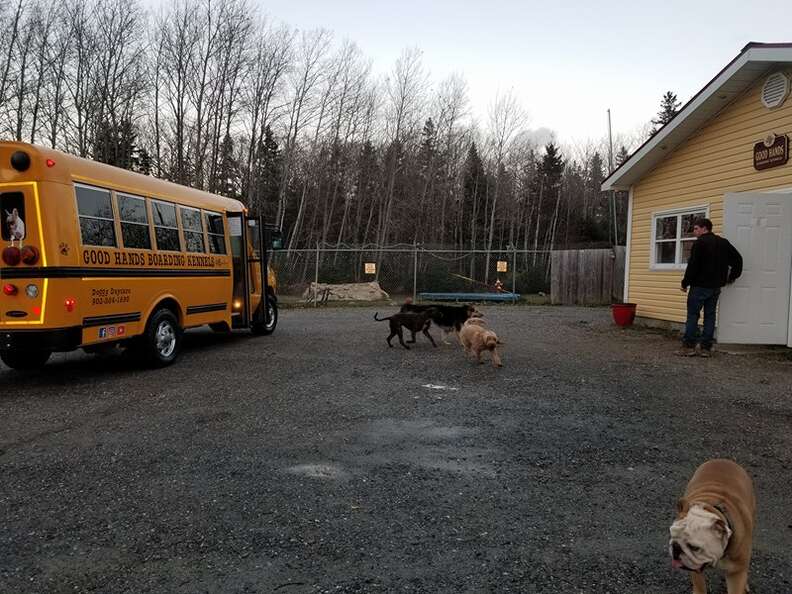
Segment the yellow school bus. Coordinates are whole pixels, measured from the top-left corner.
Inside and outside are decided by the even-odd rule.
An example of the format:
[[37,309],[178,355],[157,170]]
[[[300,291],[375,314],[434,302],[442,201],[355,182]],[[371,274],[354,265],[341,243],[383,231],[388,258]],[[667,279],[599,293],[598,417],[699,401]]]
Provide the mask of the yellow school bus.
[[258,334],[272,334],[277,323],[276,277],[268,264],[268,252],[281,246],[278,230],[266,227],[261,219],[248,214],[242,202],[29,144],[0,141],[0,225],[2,240],[0,263],[0,358],[9,368],[24,369],[43,365],[53,352],[78,349],[94,352],[123,347],[153,367],[171,364],[179,354],[184,329],[207,325],[218,332],[245,327]]

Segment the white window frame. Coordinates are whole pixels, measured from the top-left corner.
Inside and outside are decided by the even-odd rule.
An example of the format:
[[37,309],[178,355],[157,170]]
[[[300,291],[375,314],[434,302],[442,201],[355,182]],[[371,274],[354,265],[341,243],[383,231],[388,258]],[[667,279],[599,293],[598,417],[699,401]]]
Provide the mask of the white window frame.
[[[74,191],[76,212],[81,245],[91,247],[118,248],[120,241],[116,227],[116,217],[115,206],[113,198],[113,190],[99,186],[76,182],[74,182]],[[90,190],[102,192],[106,192],[110,199],[111,210],[113,214],[113,218],[99,217],[79,214],[79,203],[77,195],[77,188],[84,188]],[[103,221],[109,221],[113,223],[114,243],[112,246],[104,246],[84,243],[82,235],[82,229],[80,223],[81,218]]]
[[[201,213],[202,219],[202,223],[206,229],[207,234],[206,235],[208,252],[207,253],[219,255],[228,255],[228,250],[226,244],[225,221],[224,224],[224,232],[221,234],[212,232],[206,219],[206,215],[212,215],[221,217],[224,221],[224,216],[222,212],[207,210],[202,209]],[[221,253],[212,251],[212,236],[221,237],[223,241],[224,252]]]
[[[204,217],[201,209],[197,208],[183,206],[179,205],[178,218],[182,228],[182,232],[184,236],[184,250],[188,253],[197,253],[204,254],[208,253],[207,239],[204,230]],[[185,211],[198,212],[199,222],[201,229],[199,230],[189,229],[184,226],[184,221],[181,213]],[[199,252],[188,250],[187,233],[198,233],[201,232],[202,242],[202,250]]]
[[[172,253],[185,251],[184,247],[182,244],[182,235],[180,231],[180,221],[179,206],[177,203],[159,199],[151,198],[152,208],[152,223],[154,234],[153,238],[156,245],[151,248],[157,251],[162,251]],[[158,225],[154,218],[153,205],[156,203],[172,206],[174,209],[176,220],[176,226],[172,227],[164,225]],[[172,230],[176,230],[180,245],[178,249],[174,250],[167,250],[160,247],[157,239],[156,232],[157,228]]]
[[[681,263],[680,258],[682,253],[681,246],[682,240],[681,235],[682,231],[681,224],[681,216],[704,212],[704,217],[709,218],[709,205],[703,205],[686,207],[654,212],[652,213],[651,224],[650,265],[650,270],[686,270],[687,263]],[[657,241],[662,241],[657,239],[656,235],[657,231],[657,219],[677,215],[677,232],[675,242],[675,263],[656,263],[656,253]],[[664,240],[669,242],[672,240]]]
[[[116,207],[118,211],[119,227],[121,235],[121,239],[124,249],[136,249],[153,251],[153,240],[151,236],[151,224],[146,197],[135,194],[117,191],[115,192],[116,202]],[[142,223],[135,221],[127,221],[122,218],[120,203],[121,197],[134,199],[142,201],[146,215],[147,223]],[[140,226],[146,228],[149,235],[149,248],[144,248],[128,246],[124,243],[123,231],[123,224]]]

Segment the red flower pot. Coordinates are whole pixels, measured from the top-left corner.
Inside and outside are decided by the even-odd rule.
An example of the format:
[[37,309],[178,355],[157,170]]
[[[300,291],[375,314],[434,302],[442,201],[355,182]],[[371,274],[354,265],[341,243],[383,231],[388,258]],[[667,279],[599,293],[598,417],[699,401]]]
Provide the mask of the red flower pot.
[[612,304],[611,308],[614,321],[618,326],[625,327],[630,326],[634,321],[636,310],[636,304],[632,303],[624,303],[622,304]]

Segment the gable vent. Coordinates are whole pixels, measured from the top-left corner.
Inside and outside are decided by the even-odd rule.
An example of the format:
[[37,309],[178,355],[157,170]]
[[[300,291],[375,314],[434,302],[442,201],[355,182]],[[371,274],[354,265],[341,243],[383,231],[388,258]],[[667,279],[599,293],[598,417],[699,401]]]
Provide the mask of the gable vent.
[[778,107],[783,104],[789,93],[790,89],[790,85],[788,77],[783,72],[778,72],[769,76],[766,80],[762,88],[761,97],[762,104],[768,108],[773,108]]

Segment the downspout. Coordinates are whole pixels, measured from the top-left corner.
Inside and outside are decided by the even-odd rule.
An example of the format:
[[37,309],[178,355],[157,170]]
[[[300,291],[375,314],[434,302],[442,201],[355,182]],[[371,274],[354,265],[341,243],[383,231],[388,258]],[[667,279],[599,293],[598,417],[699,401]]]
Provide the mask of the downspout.
[[633,196],[634,186],[631,185],[629,189],[628,198],[627,226],[626,233],[624,285],[623,303],[629,303],[629,289],[630,267],[632,244],[632,232],[633,202],[634,198]]

